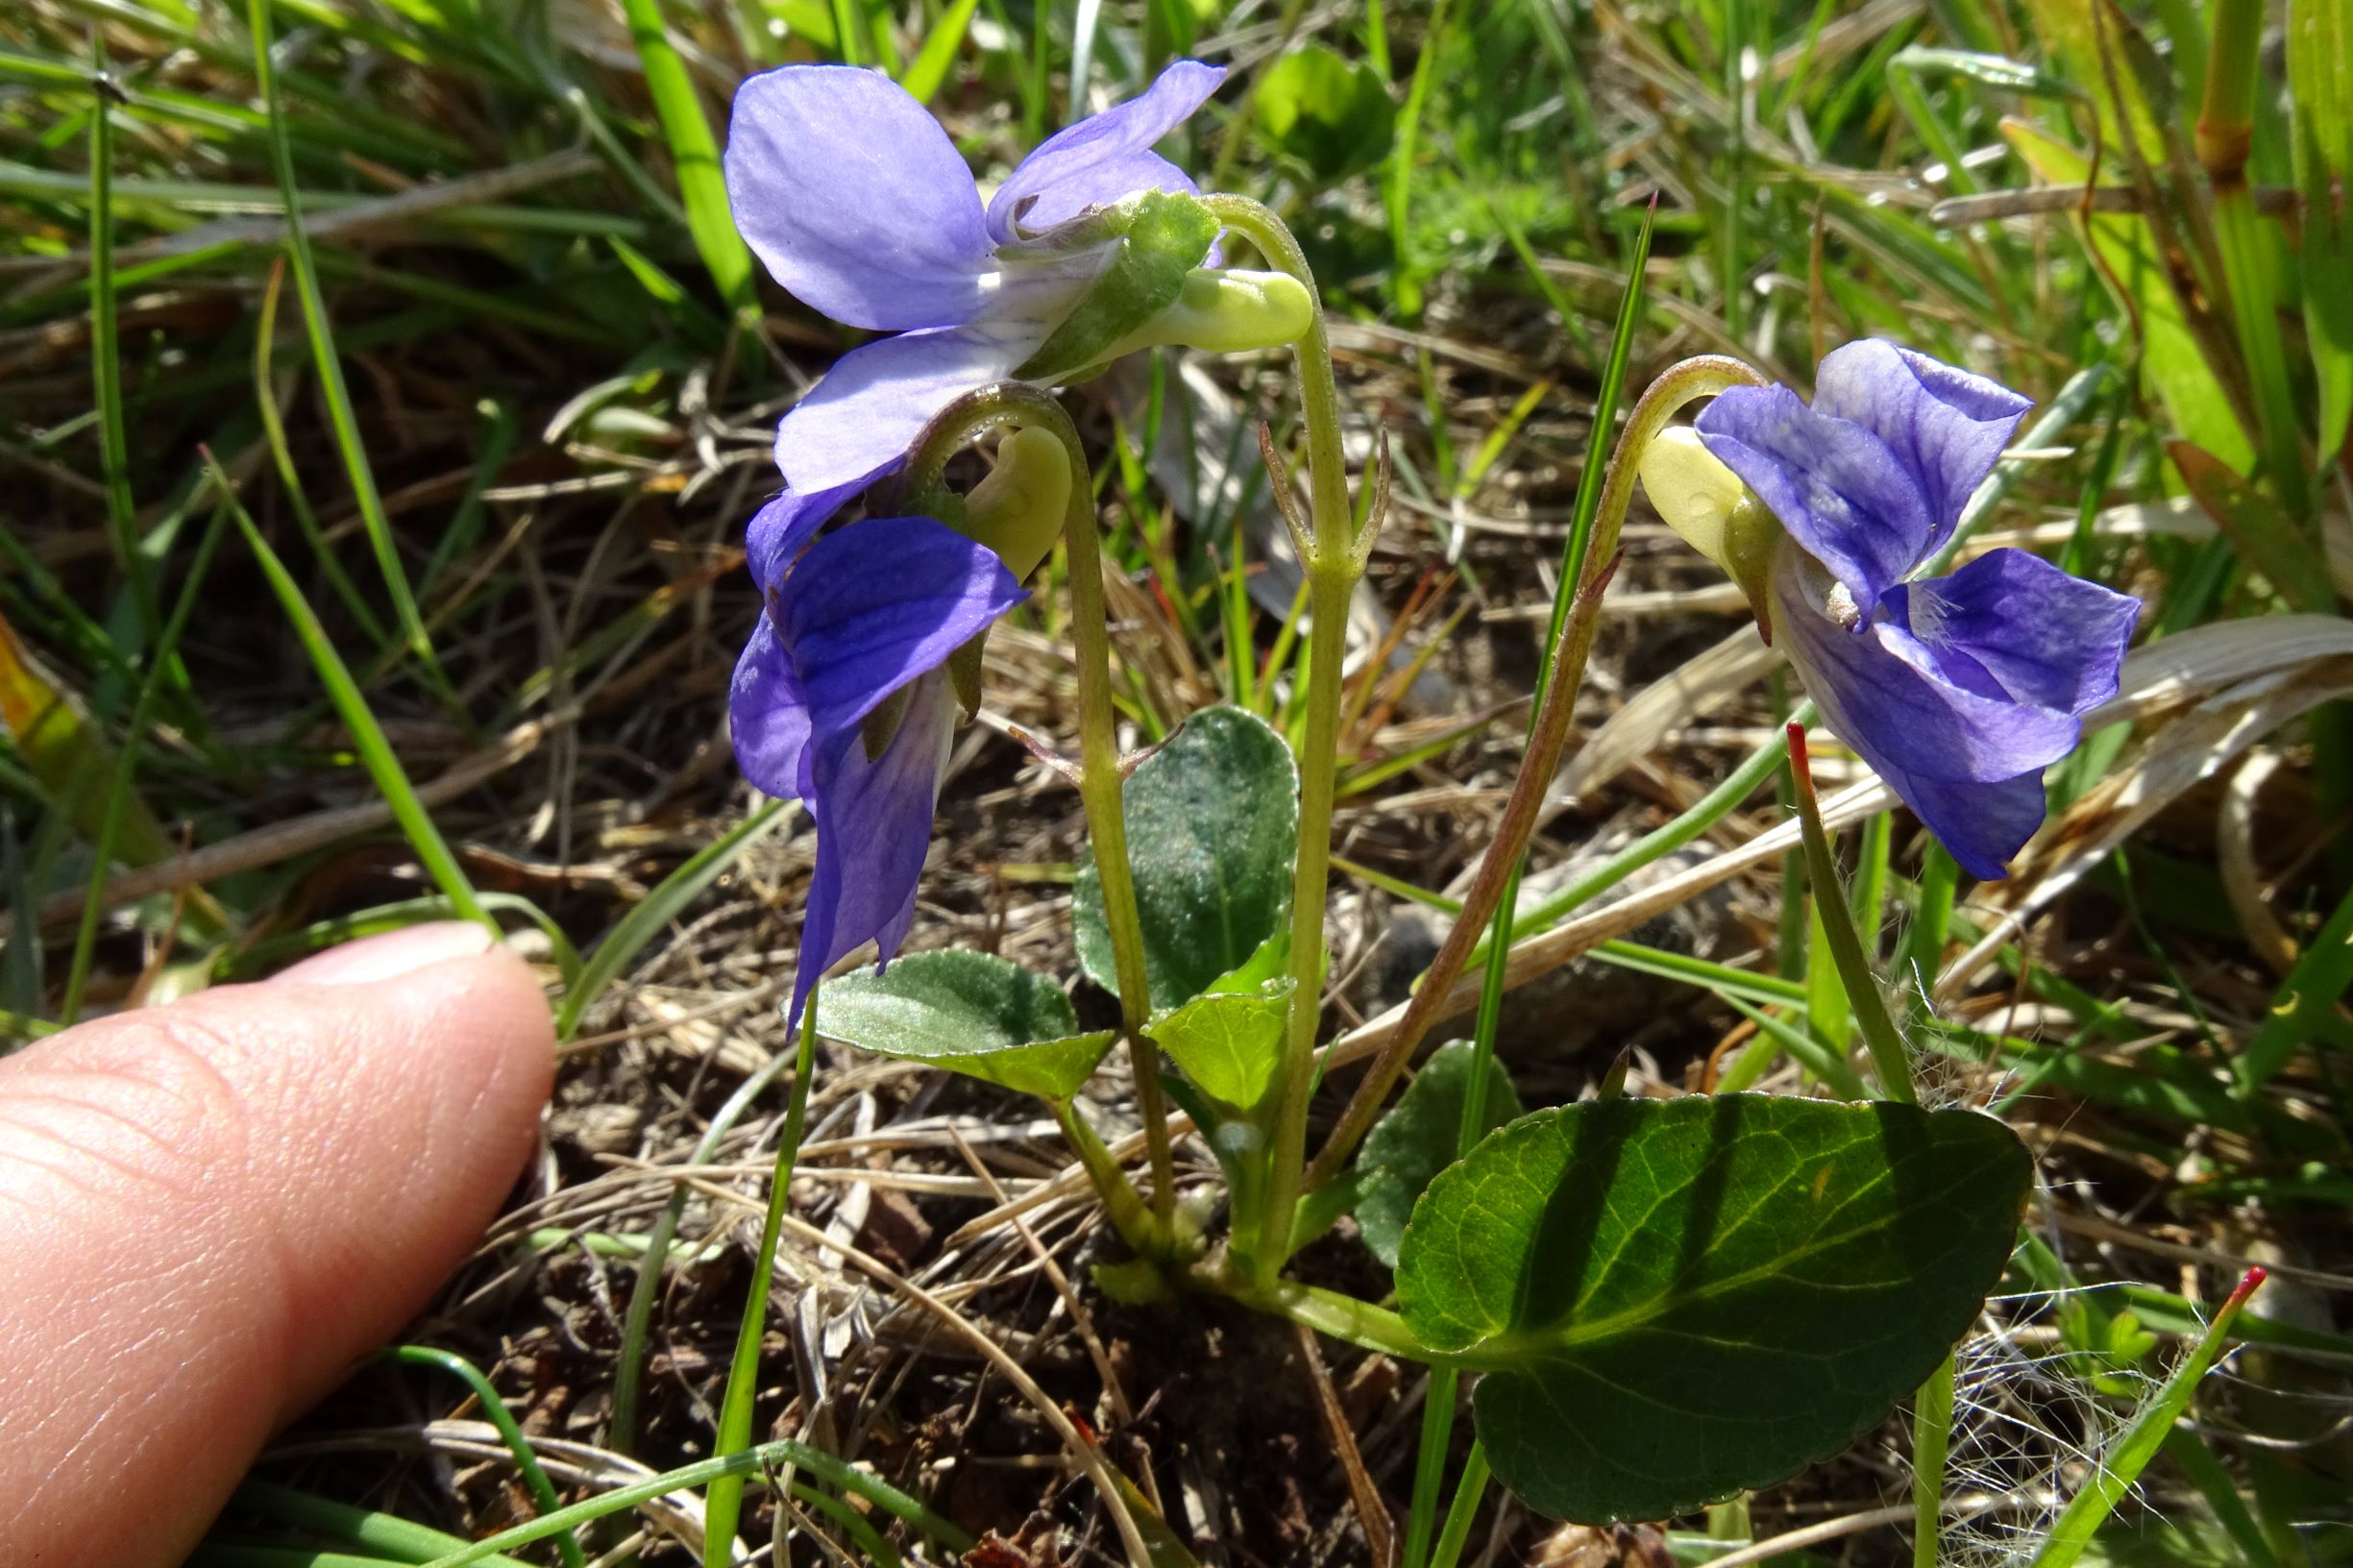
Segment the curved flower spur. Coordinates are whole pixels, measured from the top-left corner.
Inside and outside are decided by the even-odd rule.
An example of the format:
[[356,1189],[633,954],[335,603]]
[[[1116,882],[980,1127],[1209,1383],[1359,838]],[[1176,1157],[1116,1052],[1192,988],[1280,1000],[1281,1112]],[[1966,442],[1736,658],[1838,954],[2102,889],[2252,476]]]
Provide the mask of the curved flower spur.
[[1640,475],[1661,517],[1741,583],[1768,638],[1782,649],[1832,728],[1889,784],[1972,876],[1998,879],[2045,817],[2042,772],[2077,744],[2081,715],[2113,696],[2141,601],[2071,576],[2025,551],[1996,549],[1941,576],[1916,577],[1951,539],[1968,500],[1992,470],[2030,402],[2001,385],[1880,340],[1850,343],[1823,359],[1811,406],[1785,386],[1732,387],[1717,396],[1689,429],[1666,430],[1643,454]]
[[1190,116],[1223,82],[1224,69],[1186,60],[1169,65],[1143,94],[1066,129],[1022,159],[986,205],[948,135],[910,94],[879,73],[843,65],[786,65],[748,80],[736,97],[723,165],[736,225],[776,281],[811,306],[848,326],[898,333],[846,354],[779,424],[775,458],[791,490],[846,492],[894,467],[927,422],[960,396],[999,380],[1064,380],[1152,342],[1182,342],[1208,349],[1275,348],[1306,330],[1306,291],[1282,274],[1214,270],[1216,227],[1188,176],[1151,147]]

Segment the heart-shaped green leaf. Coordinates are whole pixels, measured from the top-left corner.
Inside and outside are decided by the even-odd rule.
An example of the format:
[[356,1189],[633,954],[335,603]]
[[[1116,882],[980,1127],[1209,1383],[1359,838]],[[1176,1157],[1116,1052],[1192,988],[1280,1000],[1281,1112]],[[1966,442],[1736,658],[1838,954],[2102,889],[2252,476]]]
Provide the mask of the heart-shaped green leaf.
[[1001,958],[976,952],[938,951],[901,956],[881,974],[860,973],[831,981],[821,989],[817,1004],[818,1030],[831,1039],[885,1056],[913,1060],[1049,1099],[1066,1099],[1091,1076],[1115,1037],[1112,1030],[1080,1035],[1069,999],[1057,985]]
[[[1297,841],[1298,775],[1287,742],[1261,720],[1232,706],[1199,711],[1124,782],[1123,796],[1126,830],[1141,924],[1150,1004],[1155,1013],[1181,1006],[1246,965],[1284,925]],[[1073,894],[1079,961],[1088,974],[1109,990],[1117,986],[1098,873],[1091,858],[1081,869]]]
[[1257,101],[1262,127],[1276,147],[1306,164],[1321,180],[1336,181],[1378,163],[1387,155],[1395,133],[1395,110],[1381,73],[1368,62],[1351,64],[1330,49],[1311,44],[1286,52],[1266,72],[1259,85]]
[[1921,1384],[1966,1330],[2007,1260],[2031,1175],[2028,1155],[2008,1128],[1974,1113],[1735,1094],[1662,1101],[1610,1100],[1536,1113],[1502,1128],[1431,1184],[1406,1231],[1396,1280],[1402,1313],[1418,1338],[1487,1371],[1475,1393],[1476,1425],[1497,1476],[1535,1508],[1581,1523],[1662,1519],[1783,1478],[1844,1448]]
[[1245,1115],[1262,1099],[1281,1065],[1292,981],[1282,977],[1246,992],[1204,993],[1154,1021],[1145,1032],[1203,1091]]
[[[1385,1265],[1397,1267],[1400,1244],[1415,1204],[1434,1177],[1458,1159],[1463,1105],[1468,1092],[1475,1053],[1470,1041],[1456,1041],[1434,1051],[1400,1098],[1366,1136],[1355,1166],[1361,1175],[1354,1212],[1366,1245]],[[1502,1064],[1490,1056],[1483,1133],[1522,1115],[1524,1107]]]

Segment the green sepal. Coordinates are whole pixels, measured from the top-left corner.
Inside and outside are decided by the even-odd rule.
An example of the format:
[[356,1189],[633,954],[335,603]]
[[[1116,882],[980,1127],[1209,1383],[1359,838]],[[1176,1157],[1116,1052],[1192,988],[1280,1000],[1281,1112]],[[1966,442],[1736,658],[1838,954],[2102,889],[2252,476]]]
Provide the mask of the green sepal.
[[861,722],[861,744],[870,762],[878,760],[895,738],[903,721],[912,697],[915,682],[911,681],[891,691]]
[[1065,380],[1110,358],[1113,349],[1175,302],[1216,238],[1221,225],[1198,197],[1184,193],[1150,191],[1101,215],[1105,224],[1122,233],[1116,253],[1105,273],[1029,360],[1014,372],[1015,379],[1042,382]]
[[989,628],[985,628],[949,656],[944,668],[957,699],[962,719],[968,723],[977,713],[983,698],[984,656]]
[[960,517],[942,520],[995,553],[1017,581],[1025,580],[1044,558],[1065,527],[1070,495],[1072,472],[1068,454],[1057,433],[1032,425],[1013,431],[997,444],[994,465],[964,499]]

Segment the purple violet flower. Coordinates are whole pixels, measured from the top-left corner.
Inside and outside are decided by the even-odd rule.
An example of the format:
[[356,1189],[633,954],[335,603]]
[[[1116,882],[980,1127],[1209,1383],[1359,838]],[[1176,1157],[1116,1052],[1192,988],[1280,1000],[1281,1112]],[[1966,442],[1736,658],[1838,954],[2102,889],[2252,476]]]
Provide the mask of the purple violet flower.
[[1731,388],[1716,398],[1695,422],[1699,439],[1781,525],[1763,584],[1773,634],[1836,732],[1895,790],[1973,877],[1998,879],[2045,816],[2042,772],[2075,747],[2082,714],[2112,697],[2141,603],[2015,549],[1995,550],[1940,577],[1914,577],[1951,537],[1967,501],[1992,469],[2030,402],[1997,383],[1875,339],[1848,345],[1823,359],[1811,407],[1785,386]]
[[[789,1019],[797,1021],[816,977],[869,939],[887,964],[907,934],[956,717],[956,698],[944,666],[950,656],[1025,596],[993,551],[928,517],[870,518],[810,541],[845,499],[839,490],[803,497],[787,493],[767,504],[748,527],[747,551],[763,599],[763,616],[738,661],[730,697],[730,728],[739,762],[752,784],[772,796],[807,800],[817,824],[818,850]],[[878,750],[870,751],[869,719],[895,700],[901,710]]]
[[1150,149],[1203,104],[1224,79],[1224,69],[1186,60],[1169,65],[1143,94],[1062,131],[1024,159],[984,208],[969,170],[944,130],[914,97],[880,73],[843,65],[787,65],[748,79],[736,96],[724,163],[731,208],[742,234],[776,280],[807,304],[846,325],[898,333],[846,354],[779,424],[774,455],[793,491],[848,493],[895,466],[929,421],[961,395],[1010,376],[1033,357],[1115,258],[1117,239],[1089,236],[1077,219],[1148,190],[1195,193],[1191,180]]

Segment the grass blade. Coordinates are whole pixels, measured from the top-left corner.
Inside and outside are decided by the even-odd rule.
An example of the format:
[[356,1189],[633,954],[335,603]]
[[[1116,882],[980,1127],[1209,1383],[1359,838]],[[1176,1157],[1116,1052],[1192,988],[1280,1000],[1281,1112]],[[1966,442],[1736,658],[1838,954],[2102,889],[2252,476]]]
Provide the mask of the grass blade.
[[[439,668],[398,555],[398,549],[366,453],[319,282],[318,271],[304,225],[295,179],[292,141],[275,82],[269,0],[249,0],[248,17],[257,87],[267,110],[272,159],[286,219],[285,248],[292,264],[322,392],[355,503],[394,608],[401,634],[435,693],[454,708],[454,697]],[[240,511],[240,524],[253,531]]]
[[[759,1249],[741,1321],[723,1399],[714,1448],[719,1456],[741,1452],[750,1447],[761,1342],[783,1215],[787,1212],[792,1173],[803,1136],[814,1067],[818,988],[813,987],[803,1013],[785,1125],[778,1141]],[[705,1493],[705,1568],[728,1568],[745,1485],[742,1475],[715,1478]]]
[[[87,893],[77,930],[60,1018],[61,1025],[71,1025],[80,1014],[105,904],[102,892],[114,868],[114,846],[135,799],[134,785],[139,752],[157,698],[202,589],[225,526],[227,506],[217,506],[201,537],[184,584],[167,621],[149,649],[147,668],[134,700],[121,749],[115,757],[103,799]],[[136,806],[141,838],[158,830],[143,802]]]
[[208,466],[320,677],[368,772],[425,870],[460,916],[482,923],[497,936],[502,935],[420,799],[349,670],[288,572],[234,494],[229,480],[207,453]]
[[2261,1267],[2250,1269],[2215,1315],[2193,1350],[2133,1422],[2086,1485],[2070,1503],[2030,1564],[2030,1568],[2070,1568],[2081,1556],[2096,1530],[2156,1455],[2187,1408],[2198,1383],[2218,1358],[2233,1321],[2267,1275]]
[[587,957],[576,985],[568,991],[556,1012],[558,1040],[571,1039],[590,1006],[647,943],[733,864],[745,851],[780,824],[791,802],[771,800],[673,871],[628,913]]
[[113,248],[111,109],[121,93],[107,72],[102,41],[95,49],[90,84],[97,99],[90,116],[89,229],[92,370],[100,418],[100,436],[108,515],[118,562],[129,584],[143,642],[154,637],[159,610],[156,591],[141,549],[129,473],[129,448],[122,398]]
[[752,257],[731,219],[718,148],[702,106],[684,64],[667,37],[658,0],[623,0],[625,14],[670,150],[692,237],[716,286],[732,310],[742,311],[754,307]]

